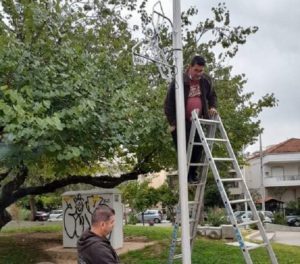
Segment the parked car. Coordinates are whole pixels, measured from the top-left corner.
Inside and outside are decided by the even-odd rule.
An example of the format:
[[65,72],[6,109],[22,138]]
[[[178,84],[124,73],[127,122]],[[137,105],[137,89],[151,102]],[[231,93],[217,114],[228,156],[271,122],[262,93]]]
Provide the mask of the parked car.
[[47,221],[47,220],[49,217],[49,213],[48,213],[44,211],[36,211],[36,212],[35,216],[34,221]]
[[63,210],[61,209],[58,209],[50,211],[49,218],[54,218],[62,214],[63,212]]
[[[162,220],[162,214],[160,210],[154,209],[150,209],[152,210],[146,210],[144,213],[144,222],[154,221],[152,222],[156,223],[160,223]],[[139,222],[142,222],[142,213],[139,213],[136,215]]]
[[300,227],[300,216],[289,216],[287,219],[287,223],[289,226],[293,226]]
[[47,221],[51,222],[62,221],[63,221],[63,213],[62,213],[58,215],[54,214],[52,216],[50,215]]
[[258,212],[263,214],[265,219],[264,222],[267,223],[273,223],[275,219],[273,212],[269,211],[258,211]]
[[[274,220],[274,216],[272,212],[270,211],[258,211],[258,213],[262,222],[265,223],[272,223]],[[236,216],[238,224],[239,223],[244,222],[248,222],[253,220],[253,216],[251,211],[249,211],[241,213]]]

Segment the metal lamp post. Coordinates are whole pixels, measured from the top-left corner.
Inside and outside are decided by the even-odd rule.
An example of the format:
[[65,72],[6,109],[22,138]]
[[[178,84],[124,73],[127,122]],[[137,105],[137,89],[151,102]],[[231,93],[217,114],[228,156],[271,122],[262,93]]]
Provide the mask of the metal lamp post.
[[181,23],[181,5],[180,0],[173,0],[173,37],[174,59],[175,66],[176,72],[175,84],[176,108],[176,119],[178,159],[179,188],[180,194],[180,208],[181,218],[182,240],[182,264],[191,264],[190,230],[189,219],[188,197],[187,174],[186,140],[185,125],[185,115],[184,98],[183,75],[183,61],[182,46]]

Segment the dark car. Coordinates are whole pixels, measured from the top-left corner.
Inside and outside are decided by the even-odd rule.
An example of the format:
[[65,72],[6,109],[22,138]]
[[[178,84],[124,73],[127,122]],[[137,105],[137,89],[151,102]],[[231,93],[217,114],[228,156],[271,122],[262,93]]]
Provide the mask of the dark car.
[[44,211],[37,211],[35,215],[35,219],[33,220],[38,221],[47,221],[49,217],[49,213],[48,213]]
[[289,216],[287,219],[287,223],[289,226],[293,226],[300,227],[300,216]]

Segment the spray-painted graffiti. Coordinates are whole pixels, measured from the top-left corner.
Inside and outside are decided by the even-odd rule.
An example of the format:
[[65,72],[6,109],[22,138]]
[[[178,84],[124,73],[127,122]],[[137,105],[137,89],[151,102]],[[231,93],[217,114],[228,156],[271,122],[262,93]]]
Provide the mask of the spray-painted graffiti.
[[63,199],[63,203],[65,203],[64,218],[63,216],[64,224],[64,228],[65,232],[70,239],[77,238],[81,235],[83,231],[91,226],[90,220],[93,212],[97,205],[102,204],[107,204],[111,201],[109,199],[105,199],[99,195],[82,196],[80,193],[75,196],[65,196]]

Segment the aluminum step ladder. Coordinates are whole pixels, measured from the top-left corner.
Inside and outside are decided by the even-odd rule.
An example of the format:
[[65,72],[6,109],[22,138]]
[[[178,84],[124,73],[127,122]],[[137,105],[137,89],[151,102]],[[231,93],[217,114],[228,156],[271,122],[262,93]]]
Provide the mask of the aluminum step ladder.
[[[201,158],[199,163],[191,163],[192,153],[194,146],[202,146],[202,143],[199,141],[195,141],[196,129],[195,123],[193,122],[191,127],[188,145],[187,154],[187,172],[190,166],[195,166],[201,168],[199,182],[195,183],[187,183],[190,190],[195,192],[194,200],[189,201],[190,221],[190,237],[191,249],[192,249],[194,241],[197,235],[197,227],[201,220],[201,213],[203,206],[204,193],[209,167],[209,163],[203,150],[202,153]],[[176,218],[173,229],[172,235],[172,239],[169,253],[168,264],[172,264],[174,260],[182,258],[182,254],[175,254],[176,248],[181,244],[181,240],[178,236],[179,229],[181,220],[180,217],[180,208],[179,203],[176,208]],[[216,123],[206,125],[206,130],[209,137],[214,137],[216,129]],[[209,147],[212,151],[213,142],[209,142]]]
[[[193,210],[190,227],[191,235],[191,250],[197,231],[197,226],[200,220],[201,214],[201,209],[203,202],[204,192],[207,176],[208,167],[211,168],[216,183],[230,220],[232,224],[235,236],[241,250],[246,264],[253,264],[249,251],[262,247],[266,248],[272,264],[278,264],[276,256],[273,250],[253,201],[251,195],[244,179],[226,132],[223,125],[220,117],[216,116],[214,120],[202,119],[198,118],[197,114],[194,110],[192,113],[192,125],[190,137],[190,140],[194,138],[194,133],[198,133],[201,143],[192,141],[191,145],[189,141],[187,157],[189,162],[191,154],[190,146],[196,145],[202,145],[205,154],[202,160],[204,160],[203,164],[197,164],[199,166],[204,166],[201,175],[201,180],[197,188],[194,202],[198,204]],[[241,232],[241,228],[253,224],[257,225],[260,235],[263,239],[263,243],[248,247],[244,240]],[[252,212],[253,220],[241,223],[238,223],[233,211],[232,205],[236,205],[239,204],[247,204]],[[237,183],[241,185],[245,197],[241,199],[230,199],[223,184],[228,183]],[[178,233],[179,223],[175,223],[169,256],[169,264],[173,263],[173,260],[181,258],[181,254],[174,255],[176,242],[180,242],[176,234]],[[236,173],[236,177],[232,178],[221,176],[217,165],[224,163],[230,164]],[[228,156],[224,157],[213,157],[212,152],[213,154],[212,148],[213,144],[220,144],[224,146]],[[207,126],[210,128],[208,133],[204,133]],[[221,136],[218,138],[214,137],[217,132]],[[197,165],[189,163],[187,165],[191,166]]]

